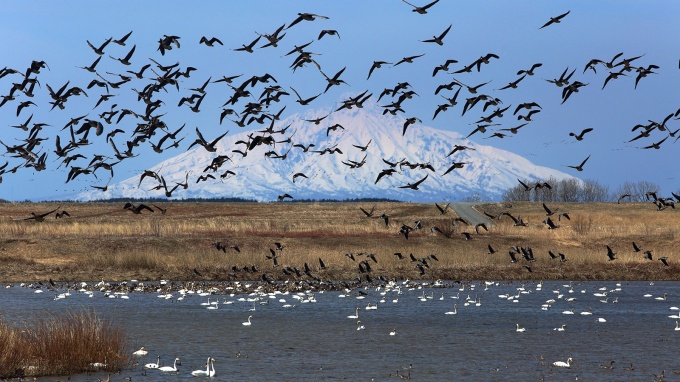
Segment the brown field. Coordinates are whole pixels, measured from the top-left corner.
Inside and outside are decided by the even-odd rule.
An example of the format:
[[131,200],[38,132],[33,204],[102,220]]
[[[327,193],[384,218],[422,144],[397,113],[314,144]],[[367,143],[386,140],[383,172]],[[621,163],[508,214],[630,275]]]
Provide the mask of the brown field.
[[[350,280],[358,277],[409,279],[483,279],[680,280],[680,258],[675,256],[680,245],[680,211],[669,209],[660,212],[650,203],[550,204],[551,208],[569,212],[571,220],[555,221],[561,227],[550,231],[543,223],[545,213],[540,203],[480,204],[476,208],[496,215],[503,210],[522,217],[530,226],[516,228],[508,217],[490,222],[489,231],[474,235],[474,227],[450,225],[455,213],[440,214],[433,204],[377,203],[375,217],[384,212],[392,219],[388,228],[379,218],[366,218],[359,208],[371,209],[371,203],[156,203],[167,209],[167,214],[144,212],[138,215],[123,209],[121,203],[62,203],[59,209],[68,211],[71,217],[56,220],[53,213],[43,222],[12,220],[57,208],[57,203],[0,203],[0,282],[71,281],[170,280],[261,280],[263,272],[273,280],[310,279],[305,275],[285,275],[281,268],[288,266],[303,270],[305,262],[309,264],[313,276],[325,280]],[[510,263],[508,252],[513,245],[531,246],[537,261]],[[368,257],[358,255],[355,262],[344,255],[348,253],[375,253],[377,264],[370,260],[372,271],[364,275],[359,272],[358,263]],[[408,258],[412,252],[417,259],[434,253],[440,261],[432,261],[423,275]],[[411,225],[417,220],[423,221],[424,229],[411,233],[408,240],[398,232],[402,222]],[[280,267],[273,267],[272,260],[267,259],[274,242],[281,242],[285,247],[279,254]],[[238,245],[240,253],[230,249],[225,253],[212,246],[217,241]],[[653,253],[654,261],[645,260],[641,252],[633,252],[632,241]],[[567,260],[563,263],[549,258],[548,250],[565,253]],[[617,253],[617,260],[608,261],[606,244]],[[429,231],[434,224],[448,233],[449,237]],[[463,240],[463,231],[473,232],[471,241]],[[257,272],[244,272],[242,267],[255,265]],[[657,260],[661,255],[668,257],[669,267]],[[492,244],[497,253],[487,254],[487,244]],[[319,269],[319,257],[327,264],[327,270]],[[407,258],[399,261],[394,252],[402,252]],[[531,273],[522,265],[531,265]]]

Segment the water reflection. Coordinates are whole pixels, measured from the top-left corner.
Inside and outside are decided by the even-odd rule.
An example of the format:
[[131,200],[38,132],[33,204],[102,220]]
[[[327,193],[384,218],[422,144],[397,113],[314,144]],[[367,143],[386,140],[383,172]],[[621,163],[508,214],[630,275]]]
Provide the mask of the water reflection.
[[[377,380],[394,380],[411,373],[413,379],[424,381],[461,380],[479,381],[542,380],[648,380],[664,371],[669,378],[680,366],[674,352],[680,332],[675,330],[680,302],[680,283],[672,282],[584,283],[546,282],[538,289],[536,283],[527,284],[478,282],[463,289],[395,286],[388,289],[365,289],[346,294],[340,292],[255,295],[220,295],[204,296],[174,293],[170,299],[152,293],[130,293],[127,298],[108,298],[102,292],[87,293],[70,291],[71,296],[55,300],[55,293],[36,294],[32,289],[17,287],[0,290],[0,303],[4,318],[22,321],[48,311],[88,308],[126,328],[131,337],[131,352],[144,346],[149,354],[139,358],[139,365],[155,362],[159,355],[162,364],[171,366],[176,356],[182,360],[177,373],[146,370],[139,366],[111,376],[111,381],[161,381],[192,378],[191,371],[205,370],[208,357],[215,358],[216,380],[260,381]],[[72,376],[71,381],[94,381],[107,375],[97,374]],[[554,367],[553,362],[574,358],[569,368]],[[65,377],[39,378],[43,381],[64,381]],[[242,325],[251,316],[252,326]],[[357,330],[358,319],[366,330]],[[358,311],[359,318],[347,318]],[[517,333],[517,325],[527,330]]]

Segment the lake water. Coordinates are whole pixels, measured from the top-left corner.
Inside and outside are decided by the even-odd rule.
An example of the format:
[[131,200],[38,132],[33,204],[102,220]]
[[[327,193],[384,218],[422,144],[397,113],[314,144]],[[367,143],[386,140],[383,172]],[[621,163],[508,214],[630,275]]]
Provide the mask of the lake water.
[[[571,380],[604,381],[652,380],[665,369],[667,380],[680,379],[680,360],[675,351],[680,344],[680,331],[676,331],[676,319],[667,317],[680,314],[674,307],[680,307],[680,282],[564,282],[525,283],[473,282],[461,290],[459,285],[448,283],[442,288],[414,283],[408,287],[399,282],[390,289],[359,289],[349,292],[254,295],[211,295],[187,294],[180,302],[177,291],[168,299],[158,297],[158,293],[130,293],[126,298],[107,298],[103,292],[86,293],[71,291],[71,296],[56,301],[54,291],[36,294],[33,289],[17,286],[0,290],[0,307],[5,318],[28,320],[47,311],[93,309],[100,317],[111,318],[128,332],[135,349],[144,345],[150,353],[139,360],[140,365],[156,361],[157,355],[165,365],[171,365],[175,357],[182,359],[177,374],[144,369],[140,366],[111,376],[111,381],[167,381],[192,379],[191,371],[205,368],[206,358],[215,357],[216,381],[373,381],[401,380],[410,371],[413,381],[566,381]],[[71,381],[95,381],[106,378],[106,372],[71,376]],[[565,361],[571,357],[575,360],[568,369],[551,366],[554,361]],[[207,309],[208,298],[219,301],[218,309]],[[38,381],[65,381],[66,377],[49,377]],[[358,320],[346,317],[354,314],[358,306]],[[243,326],[249,315],[253,325]],[[357,320],[366,329],[357,331]],[[603,369],[613,361],[613,369]],[[517,324],[526,330],[518,333]],[[369,303],[378,309],[366,309]],[[554,330],[566,325],[565,331]],[[457,314],[444,314],[455,309]]]

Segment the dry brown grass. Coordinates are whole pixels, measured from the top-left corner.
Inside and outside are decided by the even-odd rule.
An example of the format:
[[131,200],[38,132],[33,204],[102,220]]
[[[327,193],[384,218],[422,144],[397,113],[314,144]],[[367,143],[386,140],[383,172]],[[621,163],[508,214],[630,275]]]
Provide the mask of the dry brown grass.
[[[496,215],[503,211],[522,216],[529,226],[516,228],[507,217],[492,221],[487,232],[473,235],[473,240],[465,241],[461,232],[475,232],[473,227],[449,225],[454,213],[441,215],[433,204],[377,203],[376,216],[384,212],[390,215],[391,222],[389,228],[378,218],[366,218],[359,208],[371,209],[371,203],[165,203],[169,213],[163,215],[158,212],[135,215],[123,209],[121,203],[76,203],[61,205],[72,217],[56,221],[52,215],[43,223],[10,219],[54,209],[54,204],[0,204],[0,281],[33,281],[51,278],[57,281],[110,280],[204,279],[208,280],[259,279],[263,271],[276,280],[295,278],[286,276],[265,257],[276,240],[285,244],[278,263],[301,269],[306,261],[315,275],[323,279],[350,279],[360,276],[357,264],[346,257],[346,253],[375,253],[378,263],[371,262],[373,277],[380,275],[390,278],[495,279],[550,278],[589,279],[680,279],[675,256],[680,240],[680,212],[674,210],[658,211],[649,203],[550,204],[551,208],[569,212],[571,219],[559,221],[560,228],[550,231],[543,223],[546,214],[539,203],[486,203],[476,208]],[[520,263],[510,264],[507,252],[512,245],[532,247],[537,259],[530,274]],[[431,261],[423,276],[409,260],[396,260],[395,251],[420,258],[434,253],[440,261]],[[665,267],[658,261],[648,261],[632,251],[632,241],[653,252],[655,258],[668,256],[671,267]],[[411,225],[419,219],[426,228],[410,234],[408,241],[397,232],[402,223]],[[212,245],[216,241],[238,245],[241,251],[218,252]],[[548,250],[566,254],[568,262],[560,263],[547,257]],[[619,258],[611,262],[607,260],[605,245],[611,246]],[[429,232],[434,224],[445,231],[449,237]],[[260,272],[242,272],[243,267],[255,265]],[[329,269],[319,270],[318,257],[323,259]],[[488,243],[499,252],[492,255],[487,254]]]
[[[47,314],[37,321],[17,327],[8,324],[4,320],[0,320],[0,378],[14,378],[27,376],[64,375],[100,370],[117,371],[127,366],[130,362],[129,351],[126,338],[122,331],[101,320],[92,312],[69,312],[60,316]],[[95,366],[100,362],[105,366]]]

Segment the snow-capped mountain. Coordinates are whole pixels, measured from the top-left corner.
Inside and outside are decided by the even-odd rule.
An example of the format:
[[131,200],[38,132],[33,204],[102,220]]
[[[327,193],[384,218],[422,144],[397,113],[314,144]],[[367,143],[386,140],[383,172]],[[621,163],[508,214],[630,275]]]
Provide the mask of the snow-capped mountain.
[[[473,194],[492,200],[498,199],[505,190],[517,184],[517,179],[535,180],[551,178],[562,179],[571,176],[556,170],[535,165],[528,160],[507,151],[477,144],[454,132],[439,130],[417,123],[410,125],[402,136],[405,118],[401,116],[384,115],[377,105],[362,108],[344,109],[333,113],[329,110],[309,111],[303,115],[293,115],[275,124],[274,131],[286,128],[285,132],[271,134],[276,142],[272,145],[262,144],[246,151],[247,145],[239,142],[250,142],[249,136],[266,136],[270,134],[254,131],[245,131],[222,138],[216,145],[217,151],[213,153],[198,145],[183,153],[149,168],[164,177],[169,188],[188,179],[188,188],[179,187],[172,195],[172,199],[234,197],[264,201],[277,200],[278,196],[286,193],[297,199],[325,199],[386,198],[405,201],[460,201]],[[150,190],[159,183],[151,177],[145,177],[140,184],[140,175],[109,186],[105,193],[95,190],[83,192],[77,196],[77,200],[88,200],[127,197],[132,198],[164,197],[164,190]],[[390,168],[386,161],[394,163],[429,164],[435,170],[396,164],[394,173],[375,181],[382,170]],[[215,171],[206,169],[221,154],[230,158]],[[401,187],[426,177],[417,190]],[[457,144],[471,147],[447,157]],[[453,162],[466,163],[461,167],[443,175]],[[339,148],[340,152],[320,154],[327,148]],[[220,133],[204,133],[207,141],[215,138]],[[215,178],[197,182],[200,175],[211,175]],[[327,116],[317,124],[308,121]],[[306,152],[297,144],[312,147]],[[295,173],[302,173],[307,177],[299,176],[293,179]],[[285,159],[279,159],[269,152],[274,152]],[[241,150],[247,156],[231,150]],[[364,162],[362,166],[349,166]],[[328,127],[341,125],[332,130]]]

